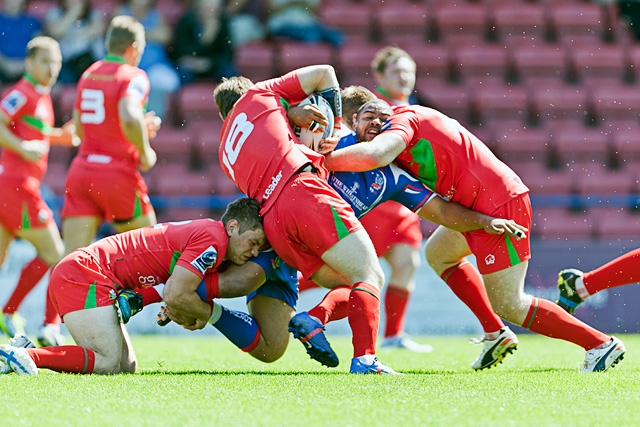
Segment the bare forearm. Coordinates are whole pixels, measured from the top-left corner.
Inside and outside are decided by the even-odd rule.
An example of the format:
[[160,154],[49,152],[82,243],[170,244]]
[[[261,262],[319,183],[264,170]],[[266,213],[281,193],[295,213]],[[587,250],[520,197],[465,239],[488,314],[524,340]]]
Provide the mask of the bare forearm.
[[484,229],[489,226],[493,218],[487,215],[466,208],[456,203],[446,201],[438,197],[432,200],[419,211],[420,217],[428,220],[456,231],[463,232]]

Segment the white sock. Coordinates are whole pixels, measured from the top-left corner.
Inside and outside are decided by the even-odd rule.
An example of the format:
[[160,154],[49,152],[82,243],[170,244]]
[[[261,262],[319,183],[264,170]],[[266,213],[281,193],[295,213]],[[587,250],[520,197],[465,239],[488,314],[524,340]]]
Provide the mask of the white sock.
[[583,276],[579,276],[575,281],[575,283],[576,291],[583,301],[589,297],[590,295],[586,288],[584,284]]
[[213,304],[213,308],[212,313],[208,321],[208,323],[209,323],[213,325],[219,320],[222,314],[222,307],[214,302]]
[[368,364],[367,365],[371,364],[375,362],[377,358],[375,355],[363,355],[355,358],[359,360],[364,364]]

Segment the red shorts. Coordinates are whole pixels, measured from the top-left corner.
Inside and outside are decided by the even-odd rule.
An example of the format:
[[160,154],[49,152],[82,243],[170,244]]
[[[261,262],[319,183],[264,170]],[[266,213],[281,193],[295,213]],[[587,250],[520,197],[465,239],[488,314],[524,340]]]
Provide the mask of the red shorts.
[[76,251],[63,258],[54,268],[51,273],[48,291],[52,302],[59,315],[63,316],[70,312],[99,307],[113,305],[119,289],[111,279],[105,275],[102,267],[95,257],[82,251]]
[[363,226],[371,238],[376,250],[377,256],[381,257],[387,254],[391,246],[398,244],[406,244],[418,249],[422,242],[422,234],[419,216],[404,206],[394,201],[387,201],[378,206],[363,216],[360,220]]
[[323,179],[312,173],[304,172],[293,176],[286,184],[276,202],[264,215],[263,219],[266,237],[278,255],[289,265],[301,271],[304,277],[308,278],[325,264],[321,257],[327,250],[347,235],[363,228],[349,205]]
[[154,211],[149,199],[147,186],[136,168],[127,163],[115,160],[111,160],[108,164],[89,162],[85,156],[77,156],[72,163],[68,173],[65,188],[65,196],[62,217],[83,216],[99,217],[108,222],[121,222],[130,220]]
[[21,179],[16,180],[1,178],[0,183],[0,224],[10,233],[15,236],[20,230],[43,228],[47,227],[54,222],[53,213],[42,197],[39,187],[39,181],[34,178],[32,182]]
[[506,234],[491,235],[482,230],[478,230],[463,233],[471,250],[476,257],[478,269],[483,275],[503,270],[527,260],[531,259],[530,248],[530,239],[532,219],[532,212],[529,195],[525,193],[514,198],[494,211],[486,214],[499,218],[512,219],[517,223],[528,228],[527,237],[519,240],[513,238]]

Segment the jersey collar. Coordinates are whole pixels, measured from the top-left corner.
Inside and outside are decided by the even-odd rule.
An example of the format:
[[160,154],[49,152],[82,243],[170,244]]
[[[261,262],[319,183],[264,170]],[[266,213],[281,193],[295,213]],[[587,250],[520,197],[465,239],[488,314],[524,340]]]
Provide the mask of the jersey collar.
[[112,55],[106,55],[104,58],[105,61],[113,62],[126,63],[126,61],[123,57]]
[[44,86],[38,83],[30,74],[26,73],[22,76],[26,81],[33,85],[35,91],[40,94],[49,94],[51,91],[51,87],[47,86]]

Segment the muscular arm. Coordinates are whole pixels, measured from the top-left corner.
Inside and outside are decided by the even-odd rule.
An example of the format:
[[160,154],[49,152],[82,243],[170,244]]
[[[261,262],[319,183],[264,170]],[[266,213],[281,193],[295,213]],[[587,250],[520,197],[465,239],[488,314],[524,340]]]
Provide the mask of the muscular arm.
[[199,329],[205,326],[211,314],[211,306],[200,298],[196,291],[202,280],[199,276],[183,267],[176,266],[171,276],[167,281],[163,293],[163,298],[165,302],[170,309],[188,317],[196,319],[195,329]]
[[329,65],[314,65],[312,66],[304,67],[298,70],[298,76],[302,89],[308,94],[331,88],[338,88],[339,84],[333,67]]
[[151,168],[155,164],[156,156],[150,145],[147,129],[147,123],[141,106],[138,100],[132,97],[126,97],[119,100],[118,107],[121,128],[126,138],[137,148],[140,153],[141,170],[145,171]]
[[16,153],[24,159],[28,161],[38,161],[48,150],[46,143],[40,140],[24,141],[18,137],[10,130],[9,125],[11,123],[11,119],[2,111],[0,111],[0,146]]
[[468,209],[457,203],[447,201],[439,197],[434,197],[428,202],[418,211],[418,215],[423,218],[456,231],[463,232],[483,229],[490,234],[501,234],[506,232],[517,238],[521,238],[525,236],[528,229],[515,223],[514,221],[500,218],[496,218]]
[[247,295],[252,292],[265,283],[266,279],[266,275],[264,269],[258,264],[250,260],[242,265],[231,264],[224,272],[219,274],[219,288],[220,298],[233,298]]
[[400,136],[392,133],[382,133],[366,144],[357,144],[330,153],[325,156],[325,165],[329,171],[349,171],[360,172],[369,170],[388,165],[406,148],[404,141]]

